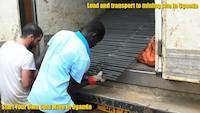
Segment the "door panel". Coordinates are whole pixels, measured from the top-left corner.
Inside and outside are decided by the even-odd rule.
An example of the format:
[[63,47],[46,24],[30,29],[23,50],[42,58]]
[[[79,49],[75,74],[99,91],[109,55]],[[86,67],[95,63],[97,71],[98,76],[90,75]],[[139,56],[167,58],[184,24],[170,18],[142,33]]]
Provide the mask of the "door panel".
[[[199,41],[200,35],[200,20],[199,22],[200,14],[200,9],[163,9],[162,14],[163,20],[162,27],[163,25],[162,35],[163,41],[162,39],[163,47],[163,78],[166,79],[191,82],[197,83],[200,83],[200,39]],[[169,3],[167,4],[176,3],[181,3],[188,4],[195,3],[199,5],[200,5],[200,1],[194,0],[164,0],[164,3]]]

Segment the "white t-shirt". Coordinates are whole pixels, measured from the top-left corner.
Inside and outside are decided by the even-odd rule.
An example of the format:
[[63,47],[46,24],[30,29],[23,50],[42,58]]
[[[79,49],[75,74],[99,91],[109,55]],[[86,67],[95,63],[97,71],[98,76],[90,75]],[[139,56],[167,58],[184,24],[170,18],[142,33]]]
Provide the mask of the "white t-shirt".
[[20,44],[13,41],[7,41],[0,49],[0,84],[1,102],[4,104],[26,104],[28,103],[27,98],[30,91],[23,89],[21,81],[21,70],[24,69],[31,70],[35,70],[35,64],[33,55],[30,51],[26,49],[26,47]]

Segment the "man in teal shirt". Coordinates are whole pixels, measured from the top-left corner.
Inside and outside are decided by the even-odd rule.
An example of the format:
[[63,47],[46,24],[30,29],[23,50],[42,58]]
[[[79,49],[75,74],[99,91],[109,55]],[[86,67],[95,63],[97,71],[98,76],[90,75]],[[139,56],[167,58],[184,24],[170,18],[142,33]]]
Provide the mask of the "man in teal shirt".
[[[71,77],[78,83],[81,83],[82,77],[89,67],[90,63],[90,48],[94,47],[97,43],[103,39],[105,32],[104,26],[101,22],[97,21],[92,21],[78,31],[74,32],[65,30],[60,31],[53,36],[48,43],[48,48],[42,63],[37,77],[34,83],[30,93],[28,97],[29,104],[38,105],[48,105],[59,104],[64,105],[73,106],[74,104],[70,96],[67,91]],[[60,113],[68,111],[66,110],[47,110],[49,111],[41,110],[47,112],[58,112]]]

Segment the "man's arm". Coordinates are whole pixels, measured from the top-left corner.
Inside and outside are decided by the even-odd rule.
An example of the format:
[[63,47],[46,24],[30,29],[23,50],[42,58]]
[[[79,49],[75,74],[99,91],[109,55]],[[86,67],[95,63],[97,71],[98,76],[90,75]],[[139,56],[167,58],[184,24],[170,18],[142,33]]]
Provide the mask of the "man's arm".
[[31,88],[34,81],[36,77],[36,72],[37,72],[35,67],[35,63],[34,59],[33,54],[32,54],[29,52],[28,51],[25,57],[21,67],[22,68],[21,70],[21,74],[20,72],[21,76],[21,80],[22,86],[25,90],[27,90]]
[[88,70],[90,62],[81,58],[80,56],[77,60],[77,61],[74,62],[71,68],[70,74],[73,79],[78,83],[80,84],[83,77],[84,73]]
[[32,70],[30,70],[22,69],[21,74],[21,79],[22,85],[25,90],[29,90],[31,88],[36,77],[36,71]]
[[45,46],[42,52],[41,51],[41,55],[37,58],[35,62],[37,70],[38,69],[39,69],[43,60],[44,57],[48,48],[48,46]]

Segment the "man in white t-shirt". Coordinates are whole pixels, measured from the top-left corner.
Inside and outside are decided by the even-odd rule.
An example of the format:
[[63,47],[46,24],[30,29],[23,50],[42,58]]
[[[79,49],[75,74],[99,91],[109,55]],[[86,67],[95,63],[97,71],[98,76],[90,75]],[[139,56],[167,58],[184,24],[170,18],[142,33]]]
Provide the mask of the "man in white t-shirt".
[[39,42],[43,36],[43,33],[40,27],[34,24],[29,24],[25,26],[24,26],[22,30],[22,37],[14,41],[9,41],[3,44],[0,49],[0,76],[1,80],[0,85],[1,103],[4,104],[26,104],[28,103],[27,96],[29,95],[30,89],[31,88],[36,76],[35,71],[36,70],[35,65],[34,57],[33,54],[26,48],[31,48],[35,46],[39,43]]

